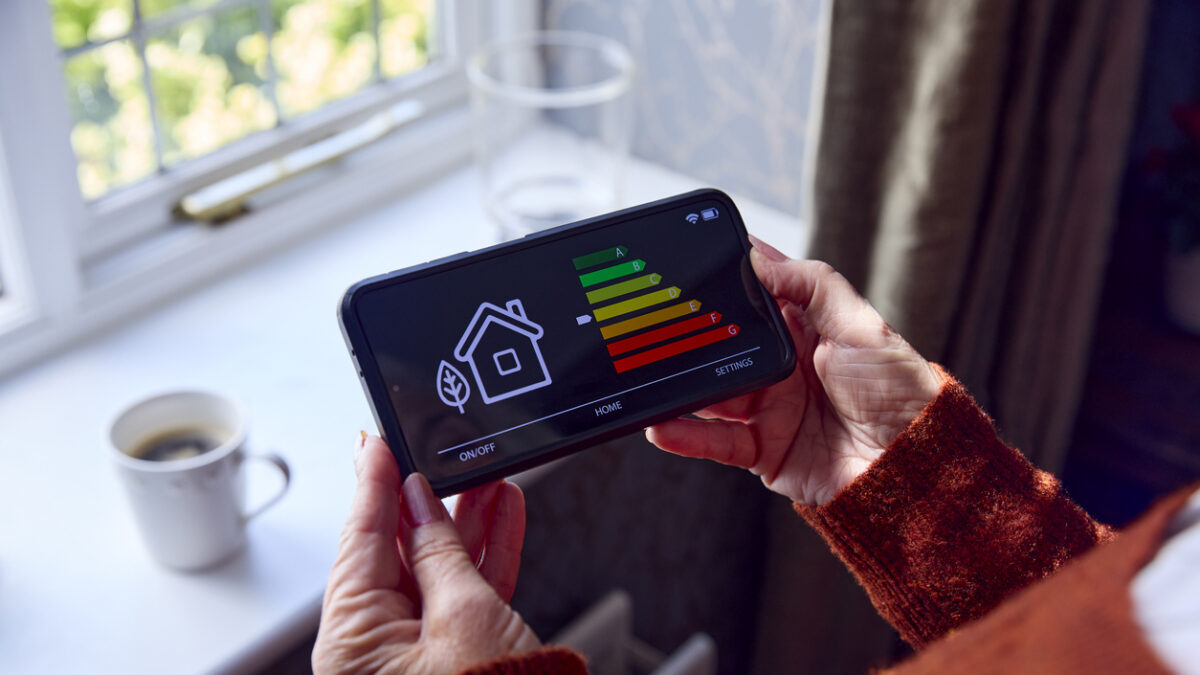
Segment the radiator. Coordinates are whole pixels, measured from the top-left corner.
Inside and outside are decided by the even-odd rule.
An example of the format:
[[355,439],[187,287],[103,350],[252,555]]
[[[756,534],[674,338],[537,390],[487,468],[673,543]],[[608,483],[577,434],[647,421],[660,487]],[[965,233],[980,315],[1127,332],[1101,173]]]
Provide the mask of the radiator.
[[626,592],[615,589],[561,631],[550,643],[571,647],[587,657],[591,675],[627,675],[644,673],[654,675],[715,675],[717,670],[717,653],[715,641],[705,633],[696,633],[669,655],[637,639],[632,633],[633,613],[632,599]]

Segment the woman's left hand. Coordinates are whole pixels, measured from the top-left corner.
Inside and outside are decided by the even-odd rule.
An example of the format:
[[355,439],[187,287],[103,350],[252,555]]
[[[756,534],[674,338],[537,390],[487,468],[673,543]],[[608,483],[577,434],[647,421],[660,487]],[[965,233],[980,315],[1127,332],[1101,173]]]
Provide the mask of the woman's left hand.
[[401,484],[399,470],[385,442],[373,436],[364,440],[356,461],[358,485],[326,591],[320,627],[312,659],[315,673],[401,672],[406,673],[451,673],[498,657],[530,651],[541,647],[537,637],[508,603],[515,588],[525,527],[524,498],[519,488],[506,482],[490,483],[459,495],[453,520],[422,475],[412,474]]

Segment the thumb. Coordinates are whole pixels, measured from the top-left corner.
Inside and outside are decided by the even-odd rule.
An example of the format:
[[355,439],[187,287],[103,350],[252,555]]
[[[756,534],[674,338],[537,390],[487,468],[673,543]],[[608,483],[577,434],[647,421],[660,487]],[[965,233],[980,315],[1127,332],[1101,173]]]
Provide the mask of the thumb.
[[750,257],[755,273],[764,286],[775,298],[793,303],[803,309],[806,317],[820,335],[830,337],[837,332],[836,328],[839,323],[854,325],[855,321],[843,321],[848,318],[882,323],[874,309],[843,276],[827,263],[814,260],[773,260],[757,248],[752,248]]
[[402,501],[404,525],[401,529],[401,545],[406,562],[419,589],[423,613],[436,614],[450,601],[454,591],[476,582],[487,586],[469,557],[450,516],[440,500],[436,498],[424,476],[413,472],[402,484]]

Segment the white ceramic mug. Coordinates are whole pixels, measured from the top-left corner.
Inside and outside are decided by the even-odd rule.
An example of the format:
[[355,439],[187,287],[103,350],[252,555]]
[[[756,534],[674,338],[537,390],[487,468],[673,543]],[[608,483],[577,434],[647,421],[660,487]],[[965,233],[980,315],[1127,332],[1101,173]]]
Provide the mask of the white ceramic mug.
[[[287,490],[291,472],[284,458],[274,454],[248,454],[245,449],[248,422],[240,407],[223,396],[197,391],[180,391],[151,397],[131,406],[118,416],[109,429],[112,452],[137,522],[151,555],[163,565],[182,570],[199,570],[225,560],[244,546],[246,523],[277,502]],[[220,442],[216,448],[193,457],[163,461],[141,459],[131,454],[146,442],[169,432],[189,429],[204,430]],[[244,510],[245,484],[243,465],[247,459],[263,460],[279,469],[284,481],[278,493],[261,505],[249,511]]]

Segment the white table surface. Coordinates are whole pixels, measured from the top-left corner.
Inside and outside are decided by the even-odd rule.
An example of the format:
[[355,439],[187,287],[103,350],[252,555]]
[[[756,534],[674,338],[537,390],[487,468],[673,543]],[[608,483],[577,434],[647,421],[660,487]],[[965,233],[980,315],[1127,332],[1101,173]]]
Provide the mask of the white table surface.
[[[0,383],[0,673],[123,672],[251,672],[271,662],[316,628],[321,598],[353,487],[352,449],[360,429],[375,429],[336,323],[335,309],[345,288],[360,278],[491,243],[492,232],[476,202],[476,172],[465,167],[350,223],[324,233]],[[248,549],[223,565],[204,573],[177,573],[155,566],[143,548],[107,452],[107,423],[127,404],[161,390],[196,387],[221,392],[239,399],[251,413],[251,448],[278,450],[294,470],[291,490],[280,503],[250,524]],[[804,230],[795,218],[741,199],[737,200],[750,231],[788,251],[800,251]],[[630,167],[626,202],[635,204],[701,186],[695,180],[634,160]],[[276,489],[277,476],[251,464],[250,502]]]

